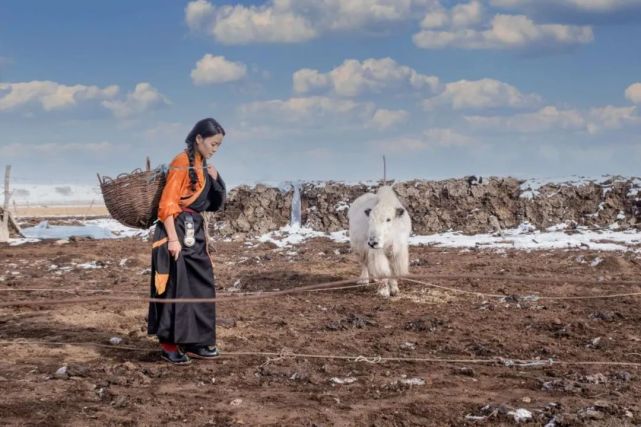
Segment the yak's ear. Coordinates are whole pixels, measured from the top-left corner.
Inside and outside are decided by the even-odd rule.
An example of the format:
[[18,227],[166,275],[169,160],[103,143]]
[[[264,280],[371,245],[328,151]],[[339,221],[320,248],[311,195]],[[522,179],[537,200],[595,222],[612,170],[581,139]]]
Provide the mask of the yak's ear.
[[396,211],[396,215],[397,217],[401,217],[405,212],[405,209],[403,208],[397,208]]
[[365,215],[369,217],[370,213],[371,213],[371,209],[369,208],[364,211],[364,213],[367,214]]

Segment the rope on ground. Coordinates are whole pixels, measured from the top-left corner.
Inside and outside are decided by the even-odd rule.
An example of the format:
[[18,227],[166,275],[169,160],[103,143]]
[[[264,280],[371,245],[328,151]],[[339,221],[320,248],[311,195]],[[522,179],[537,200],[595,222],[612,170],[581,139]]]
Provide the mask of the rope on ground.
[[[549,296],[529,295],[525,297],[531,301],[548,300],[580,300],[603,299],[634,297],[641,296],[641,292],[630,293],[608,294],[586,296]],[[428,282],[405,278],[400,278],[400,280],[413,283],[419,284],[430,287],[447,290],[447,291],[463,293],[490,298],[498,298],[502,299],[509,298],[509,295],[503,295],[483,293],[474,291],[470,291],[453,288],[432,284]],[[513,296],[518,299],[518,296]]]
[[429,273],[423,274],[410,274],[403,276],[389,278],[405,278],[420,279],[443,280],[468,280],[479,279],[497,281],[504,281],[533,283],[568,284],[591,285],[624,285],[641,286],[641,281],[637,280],[592,280],[578,279],[574,277],[558,277],[535,276],[521,275],[483,274],[451,274]]
[[[35,306],[72,304],[108,301],[170,304],[168,303],[218,303],[234,301],[266,298],[302,292],[339,290],[340,289],[349,289],[368,285],[356,285],[341,287],[341,285],[346,285],[358,282],[361,278],[354,278],[344,280],[314,284],[286,290],[269,292],[260,292],[248,294],[240,294],[219,298],[138,298],[123,296],[107,296],[35,301],[8,301],[0,302],[0,307]],[[540,278],[521,276],[483,275],[459,275],[427,274],[419,275],[414,274],[403,276],[390,276],[385,279],[397,279],[454,292],[470,294],[491,298],[506,298],[510,296],[470,291],[437,285],[415,279],[418,278],[424,279],[457,280],[465,279],[510,280],[539,283],[543,281],[555,283],[576,283],[585,284],[590,283],[602,285],[620,285],[620,284],[641,286],[641,282],[631,281],[592,281],[576,280],[569,278]],[[529,296],[533,300],[579,300],[623,298],[641,296],[640,292],[589,296]]]
[[[0,292],[40,292],[63,293],[108,293],[106,294],[122,293],[138,295],[147,295],[149,291],[137,291],[113,289],[109,290],[105,289],[81,289],[77,288],[71,289],[41,288],[6,288],[4,289],[0,289]],[[326,289],[312,289],[304,292],[313,292],[332,291],[356,288],[370,286],[369,284],[361,284],[357,285],[354,285],[342,287],[334,287]],[[252,292],[242,292],[242,293],[223,290],[217,293],[227,295],[246,296],[251,295],[266,294],[271,292],[264,292],[260,291]]]
[[[489,275],[483,274],[450,274],[428,273],[426,274],[411,274],[403,276],[390,276],[389,279],[405,280],[412,279],[449,280],[455,281],[460,280],[473,280],[478,279],[500,281],[507,281],[533,283],[540,283],[545,282],[549,283],[562,284],[599,285],[601,286],[624,285],[641,286],[641,281],[623,280],[589,280],[577,279],[573,277],[556,277],[534,276]],[[84,292],[119,293],[148,294],[146,291],[131,291],[117,290],[95,289],[72,289],[74,290],[55,288],[0,288],[0,292]],[[241,295],[259,294],[265,292],[246,292]],[[472,291],[455,290],[458,292],[476,293]],[[496,297],[503,297],[504,295],[496,295]],[[453,290],[452,288],[447,288],[443,287],[444,289]],[[492,295],[488,294],[477,293],[483,295]],[[341,289],[336,287],[334,290]]]
[[434,284],[427,282],[417,280],[404,277],[401,277],[400,280],[407,282],[418,284],[438,289],[446,290],[446,291],[462,293],[485,297],[494,298],[503,298],[507,295],[490,294],[473,291],[471,291],[454,288]]
[[81,289],[77,288],[71,289],[49,288],[1,288],[0,292],[40,292],[63,293],[81,293],[79,292],[88,293],[123,293],[144,295],[148,294],[148,291],[133,291],[129,290],[107,289]]
[[341,286],[352,284],[358,281],[358,278],[349,279],[310,285],[279,291],[254,293],[256,294],[243,295],[209,298],[145,298],[122,296],[116,296],[106,295],[102,296],[64,299],[53,299],[37,301],[8,301],[0,302],[0,308],[5,307],[32,306],[44,306],[102,302],[106,301],[129,302],[170,304],[177,303],[221,303],[235,301],[267,298],[304,292],[325,290],[330,291]]
[[270,364],[277,361],[294,358],[292,357],[293,353],[294,354],[291,350],[283,347],[276,357],[267,357],[266,361],[262,364],[260,365],[261,369],[266,367]]
[[[359,363],[375,364],[388,362],[411,363],[458,364],[483,364],[504,366],[509,368],[513,367],[528,368],[559,366],[609,366],[641,368],[641,362],[595,361],[566,361],[550,359],[525,359],[512,359],[501,357],[486,359],[456,359],[425,357],[390,357],[378,356],[322,354],[306,353],[297,353],[285,348],[279,352],[239,351],[222,352],[220,357],[231,357],[256,356],[272,358],[269,363],[279,360],[298,358],[309,359],[344,360]],[[2,340],[0,345],[37,345],[60,346],[73,346],[107,348],[114,350],[149,352],[157,351],[157,348],[146,348],[130,346],[112,345],[88,342],[54,342],[50,341]]]

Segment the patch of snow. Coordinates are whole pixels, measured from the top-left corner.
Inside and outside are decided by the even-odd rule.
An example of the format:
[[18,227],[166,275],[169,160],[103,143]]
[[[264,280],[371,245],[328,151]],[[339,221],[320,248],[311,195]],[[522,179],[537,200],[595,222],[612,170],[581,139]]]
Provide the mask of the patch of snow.
[[334,241],[338,243],[348,243],[349,241],[348,231],[346,230],[341,230],[343,231],[338,231],[329,233],[329,238]]
[[95,226],[109,231],[113,235],[109,238],[117,238],[138,237],[147,236],[150,232],[150,230],[139,229],[128,227],[111,218],[103,218],[99,219],[96,219],[80,221],[84,226]]
[[344,378],[333,377],[330,381],[335,384],[343,385],[346,384],[351,384],[357,381],[357,379],[353,377],[348,377]]
[[546,231],[551,232],[556,231],[560,231],[564,230],[568,228],[568,224],[564,223],[560,223],[546,228]]
[[339,201],[335,206],[335,211],[338,212],[349,209],[349,205],[348,203],[344,201]]
[[582,186],[592,182],[599,183],[603,182],[612,177],[605,175],[598,177],[586,177],[573,175],[575,176],[563,177],[533,178],[524,179],[524,181],[520,186],[521,193],[519,197],[525,199],[532,199],[540,195],[540,188],[548,184],[571,186]]
[[98,269],[103,267],[98,265],[97,266],[96,261],[92,261],[90,262],[79,264],[77,264],[76,267],[80,269]]
[[10,246],[17,246],[22,245],[28,243],[35,243],[40,241],[40,239],[34,238],[11,238],[7,241]]
[[330,237],[330,234],[313,230],[313,229],[305,227],[291,227],[290,225],[286,225],[279,230],[267,233],[258,238],[258,242],[270,242],[276,245],[277,247],[282,248],[302,243],[308,239],[318,237]]
[[636,197],[641,189],[641,179],[636,177],[631,179],[631,185],[630,189],[627,194],[627,197]]
[[22,231],[25,238],[9,239],[9,245],[16,246],[28,243],[33,243],[38,242],[44,239],[53,239],[58,241],[56,242],[65,241],[72,237],[87,237],[95,239],[111,239],[133,237],[142,237],[144,241],[151,231],[132,228],[123,225],[114,219],[110,218],[100,218],[102,219],[79,220],[81,225],[72,225],[74,226],[61,225],[51,226],[48,221],[42,221],[34,227],[23,228]]
[[406,379],[408,378],[404,378],[397,381],[403,384],[407,385],[416,386],[425,385],[425,380],[421,378],[412,378]]
[[[572,234],[568,234],[563,231],[564,225],[553,226],[544,231],[537,230],[532,224],[525,223],[516,228],[504,230],[502,236],[487,234],[465,235],[461,233],[449,231],[437,234],[421,236],[412,236],[409,240],[410,245],[425,245],[458,248],[465,250],[469,248],[484,248],[496,250],[512,249],[527,250],[572,249],[587,249],[609,251],[625,251],[632,250],[628,245],[641,245],[641,232],[633,229],[620,231],[612,230],[591,230],[585,227],[578,227]],[[344,243],[349,242],[348,234],[346,230],[330,233],[319,232],[305,227],[298,230],[292,230],[288,225],[279,230],[262,235],[257,239],[262,242],[272,242],[279,248],[285,248],[302,243],[311,238],[320,237],[326,237],[338,243]],[[335,248],[334,253],[339,256],[341,251]]]
[[517,423],[524,422],[528,421],[532,419],[532,414],[529,410],[521,408],[519,408],[514,411],[510,411],[508,412],[508,416],[512,416]]
[[601,264],[601,263],[605,260],[600,257],[596,257],[590,264],[591,267],[595,267]]
[[75,236],[80,237],[88,237],[98,239],[112,238],[110,231],[104,228],[96,226],[65,226],[61,225],[57,226],[50,226],[47,220],[45,220],[33,227],[23,228],[22,233],[26,238],[39,239],[55,239],[57,240],[64,239]]
[[613,230],[605,231],[594,231],[580,226],[575,234],[567,234],[561,231],[551,231],[547,232],[535,231],[528,234],[523,234],[524,226],[509,230],[504,230],[503,236],[499,237],[489,234],[465,235],[454,232],[449,232],[425,236],[411,236],[410,245],[428,245],[458,248],[486,248],[490,249],[507,248],[529,250],[564,249],[576,249],[589,248],[594,250],[615,251],[623,251],[632,250],[627,246],[641,244],[641,232],[634,230],[617,231]]

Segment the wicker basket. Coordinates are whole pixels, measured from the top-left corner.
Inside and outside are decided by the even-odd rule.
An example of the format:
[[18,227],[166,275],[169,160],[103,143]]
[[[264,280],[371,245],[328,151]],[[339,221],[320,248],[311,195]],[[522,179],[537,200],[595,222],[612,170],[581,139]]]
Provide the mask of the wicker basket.
[[131,172],[118,175],[115,179],[98,176],[103,197],[105,204],[111,216],[121,223],[129,227],[145,229],[151,227],[157,218],[159,203],[166,180],[166,170],[164,166],[151,170],[149,159],[147,159],[147,166],[145,171],[138,169]]

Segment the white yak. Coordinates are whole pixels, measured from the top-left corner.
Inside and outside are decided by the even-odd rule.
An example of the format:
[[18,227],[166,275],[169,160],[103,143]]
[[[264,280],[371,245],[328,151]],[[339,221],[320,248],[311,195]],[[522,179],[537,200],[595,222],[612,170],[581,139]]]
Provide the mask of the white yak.
[[383,186],[378,189],[377,194],[367,193],[357,198],[350,207],[348,212],[350,241],[352,250],[357,256],[362,269],[359,283],[369,283],[370,276],[375,280],[380,281],[378,291],[381,296],[386,297],[397,294],[399,290],[397,280],[393,279],[379,279],[390,276],[399,276],[408,274],[409,264],[408,242],[411,229],[411,220],[407,211],[400,202],[391,186]]

